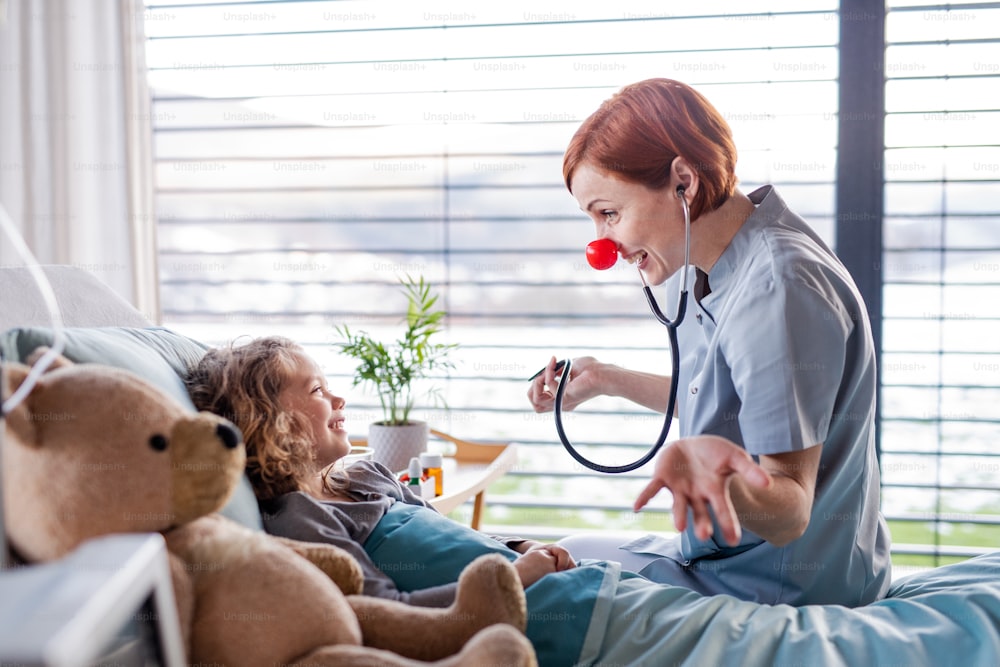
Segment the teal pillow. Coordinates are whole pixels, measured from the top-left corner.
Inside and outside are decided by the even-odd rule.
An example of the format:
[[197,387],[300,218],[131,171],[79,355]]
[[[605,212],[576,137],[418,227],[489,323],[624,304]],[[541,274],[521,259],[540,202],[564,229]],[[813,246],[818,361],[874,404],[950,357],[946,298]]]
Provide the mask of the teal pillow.
[[[193,406],[182,379],[190,368],[196,365],[209,347],[204,344],[162,327],[138,328],[113,327],[65,328],[65,347],[62,354],[75,363],[97,363],[130,370],[177,400],[183,405],[193,411]],[[52,346],[53,329],[40,327],[12,328],[0,335],[0,346],[3,350],[5,359],[23,361],[39,346]]]

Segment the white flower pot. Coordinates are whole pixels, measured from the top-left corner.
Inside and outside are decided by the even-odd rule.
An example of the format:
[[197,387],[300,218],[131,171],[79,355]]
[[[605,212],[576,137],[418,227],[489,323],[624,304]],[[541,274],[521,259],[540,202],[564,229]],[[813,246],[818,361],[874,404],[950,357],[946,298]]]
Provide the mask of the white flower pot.
[[394,472],[406,471],[411,458],[417,457],[427,449],[429,428],[427,423],[422,421],[412,421],[408,424],[395,426],[373,423],[369,425],[368,440],[368,445],[373,451],[374,460],[381,463]]

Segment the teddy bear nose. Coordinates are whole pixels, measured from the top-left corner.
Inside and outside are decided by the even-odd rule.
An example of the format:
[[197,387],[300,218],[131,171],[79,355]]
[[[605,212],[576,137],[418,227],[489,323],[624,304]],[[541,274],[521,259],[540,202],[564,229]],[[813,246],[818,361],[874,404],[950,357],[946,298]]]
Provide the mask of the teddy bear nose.
[[226,448],[232,449],[238,446],[242,441],[242,435],[238,428],[233,425],[220,423],[216,427],[216,434]]

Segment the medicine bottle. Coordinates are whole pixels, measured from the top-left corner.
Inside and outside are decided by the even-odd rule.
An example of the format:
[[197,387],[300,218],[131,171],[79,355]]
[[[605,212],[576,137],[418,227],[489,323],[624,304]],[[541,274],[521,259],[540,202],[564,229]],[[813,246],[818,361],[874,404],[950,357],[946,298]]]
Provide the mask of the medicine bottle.
[[424,452],[419,456],[423,474],[425,478],[433,478],[434,482],[435,497],[443,494],[443,462],[442,455],[433,453]]
[[416,495],[420,495],[419,489],[422,480],[421,463],[417,457],[412,457],[408,466],[408,474],[407,485],[417,487]]

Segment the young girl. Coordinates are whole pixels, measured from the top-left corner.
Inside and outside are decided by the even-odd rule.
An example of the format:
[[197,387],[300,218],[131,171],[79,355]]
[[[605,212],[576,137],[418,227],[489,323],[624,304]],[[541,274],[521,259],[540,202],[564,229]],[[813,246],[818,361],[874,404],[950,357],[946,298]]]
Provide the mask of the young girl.
[[[366,595],[400,600],[414,605],[444,607],[454,602],[455,582],[413,591],[402,591],[377,568],[363,547],[377,524],[396,502],[435,512],[424,501],[398,482],[389,470],[377,462],[359,461],[347,471],[334,470],[335,463],[349,452],[350,445],[344,423],[344,399],[331,393],[320,369],[301,347],[286,338],[267,336],[242,345],[211,350],[187,380],[196,407],[225,416],[243,431],[248,453],[247,472],[261,506],[265,529],[270,533],[306,541],[321,541],[333,544],[353,554],[364,570]],[[514,566],[526,588],[546,574],[575,567],[566,549],[529,540],[495,537],[497,549],[516,551]]]

